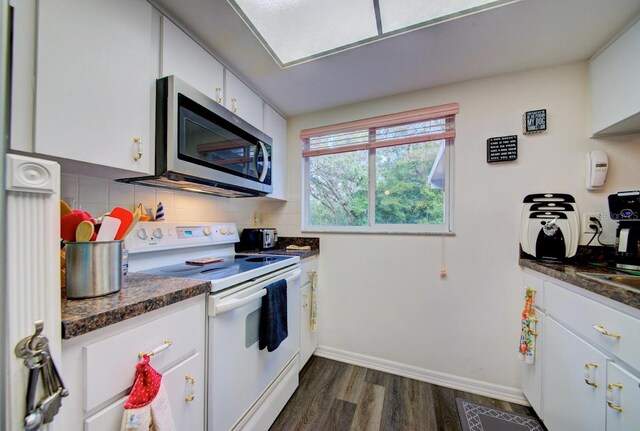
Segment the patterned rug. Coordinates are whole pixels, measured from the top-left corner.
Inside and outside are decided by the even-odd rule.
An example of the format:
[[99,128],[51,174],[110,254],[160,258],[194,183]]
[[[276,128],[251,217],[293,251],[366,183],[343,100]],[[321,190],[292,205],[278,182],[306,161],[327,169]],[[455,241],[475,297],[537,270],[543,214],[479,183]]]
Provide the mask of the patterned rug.
[[537,419],[527,416],[517,414],[499,409],[484,406],[473,403],[461,398],[456,398],[457,407],[463,431],[544,431],[545,429]]

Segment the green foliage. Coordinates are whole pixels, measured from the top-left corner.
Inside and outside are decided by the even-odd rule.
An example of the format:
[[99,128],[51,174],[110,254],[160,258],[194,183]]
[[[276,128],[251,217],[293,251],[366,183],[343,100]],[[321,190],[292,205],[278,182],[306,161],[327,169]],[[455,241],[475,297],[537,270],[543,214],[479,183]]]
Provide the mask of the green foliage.
[[[440,147],[440,142],[427,142],[427,143],[381,148],[376,150],[375,224],[442,224],[444,220],[444,195],[442,190],[431,189],[428,181],[428,177]],[[309,158],[309,183],[310,203],[309,224],[319,226],[365,226],[369,224],[368,217],[369,194],[368,187],[368,151],[364,150]]]

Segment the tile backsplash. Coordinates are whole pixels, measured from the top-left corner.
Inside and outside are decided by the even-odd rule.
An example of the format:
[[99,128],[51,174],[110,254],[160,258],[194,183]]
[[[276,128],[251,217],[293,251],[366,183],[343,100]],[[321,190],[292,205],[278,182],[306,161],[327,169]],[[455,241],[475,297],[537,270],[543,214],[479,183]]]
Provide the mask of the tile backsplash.
[[250,198],[234,199],[218,197],[125,184],[105,179],[73,174],[63,173],[61,177],[61,196],[72,208],[88,211],[95,217],[101,216],[112,208],[118,206],[132,210],[140,203],[146,208],[151,208],[154,214],[158,203],[162,201],[166,221],[175,222],[235,222],[239,229],[250,227],[275,227],[281,236],[293,236],[299,234],[299,200],[283,202],[271,201],[261,198]]

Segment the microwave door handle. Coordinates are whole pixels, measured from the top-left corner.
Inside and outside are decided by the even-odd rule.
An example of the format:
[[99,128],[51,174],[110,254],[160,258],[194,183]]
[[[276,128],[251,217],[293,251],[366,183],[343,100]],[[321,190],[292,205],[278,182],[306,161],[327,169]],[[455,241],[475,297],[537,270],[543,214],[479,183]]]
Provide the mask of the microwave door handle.
[[264,182],[268,172],[268,161],[269,163],[267,150],[265,144],[260,141],[258,142],[262,150],[263,156],[263,169],[261,173],[259,178],[259,182]]

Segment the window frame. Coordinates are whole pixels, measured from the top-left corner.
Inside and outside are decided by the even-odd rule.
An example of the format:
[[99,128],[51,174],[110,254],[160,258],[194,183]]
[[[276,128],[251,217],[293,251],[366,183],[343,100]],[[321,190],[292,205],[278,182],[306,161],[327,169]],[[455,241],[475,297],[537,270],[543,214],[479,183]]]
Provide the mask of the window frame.
[[[442,224],[380,224],[375,222],[376,164],[376,148],[368,148],[368,211],[367,218],[369,224],[364,226],[325,226],[309,224],[310,198],[309,190],[310,186],[309,165],[311,157],[302,157],[302,191],[303,195],[301,201],[301,232],[308,233],[340,233],[373,234],[408,234],[431,235],[454,235],[454,208],[453,204],[454,192],[453,176],[454,164],[454,137],[444,139],[444,149],[443,154],[445,166],[445,182],[443,191],[444,199],[443,209],[444,213],[444,220]],[[370,134],[375,130],[375,126],[369,128]]]

